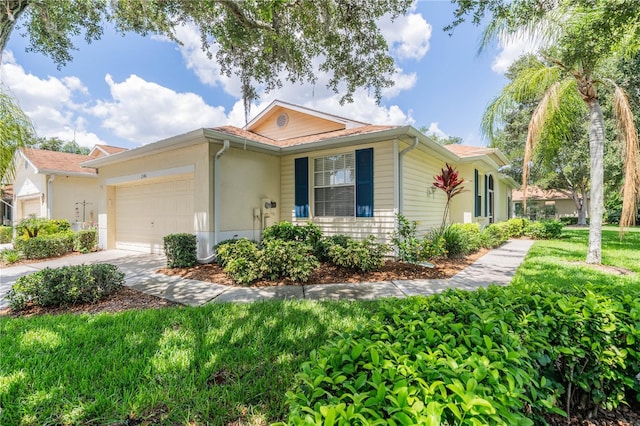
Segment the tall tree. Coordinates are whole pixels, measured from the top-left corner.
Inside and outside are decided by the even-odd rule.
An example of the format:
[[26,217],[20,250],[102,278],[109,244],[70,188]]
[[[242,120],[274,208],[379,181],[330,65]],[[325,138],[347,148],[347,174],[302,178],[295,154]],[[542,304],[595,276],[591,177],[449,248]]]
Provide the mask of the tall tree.
[[[345,0],[302,1],[278,0],[263,1],[231,0],[5,0],[0,11],[0,52],[3,50],[15,25],[19,22],[23,23],[30,41],[30,49],[48,55],[59,65],[63,65],[72,59],[73,37],[83,34],[87,43],[102,37],[104,23],[110,21],[121,33],[160,34],[178,42],[176,28],[185,24],[194,24],[200,32],[203,50],[220,63],[222,72],[228,75],[234,73],[240,77],[247,111],[251,100],[257,96],[256,85],[264,86],[268,90],[281,86],[282,80],[315,82],[317,71],[331,73],[329,88],[342,95],[341,101],[352,101],[355,90],[360,87],[371,88],[379,101],[383,89],[393,84],[391,77],[395,68],[386,43],[377,25],[382,16],[396,17],[407,12],[414,0],[370,0],[362,3]],[[320,60],[319,68],[315,69],[314,60]]]
[[35,132],[29,119],[19,106],[14,98],[0,88],[0,184],[6,183],[11,180],[13,173],[13,157],[16,150],[27,145],[33,140]]
[[38,149],[70,153],[87,155],[90,151],[90,149],[86,147],[79,146],[78,142],[72,141],[65,141],[57,137],[52,137],[48,138],[44,137],[40,137],[35,141],[35,145]]
[[[476,2],[458,1],[460,8],[468,12],[483,13],[490,9],[494,14],[485,33],[485,42],[501,35],[521,36],[525,34],[543,39],[553,47],[544,54],[551,65],[544,65],[532,72],[528,79],[507,85],[494,105],[497,121],[511,100],[543,93],[542,97],[531,118],[525,149],[523,172],[525,176],[532,153],[540,141],[571,143],[567,132],[577,118],[579,99],[588,107],[591,198],[589,243],[586,262],[601,263],[602,220],[604,209],[604,121],[599,98],[604,92],[598,89],[612,90],[618,126],[618,135],[624,142],[624,157],[625,180],[623,190],[623,210],[621,220],[622,229],[634,223],[640,183],[640,171],[638,137],[628,99],[623,89],[601,73],[603,62],[618,53],[633,54],[640,49],[640,2],[596,0],[558,0],[551,2],[524,0],[517,2],[490,1],[479,7]],[[526,178],[522,184],[526,191]]]

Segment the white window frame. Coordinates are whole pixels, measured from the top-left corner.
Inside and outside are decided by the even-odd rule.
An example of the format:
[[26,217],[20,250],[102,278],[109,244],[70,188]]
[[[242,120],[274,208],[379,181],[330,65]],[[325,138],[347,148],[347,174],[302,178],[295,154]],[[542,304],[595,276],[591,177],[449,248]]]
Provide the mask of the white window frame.
[[[313,213],[314,217],[345,217],[347,218],[356,217],[356,190],[355,151],[351,151],[316,157],[313,158],[312,168],[311,173],[312,177],[313,199]],[[353,188],[352,210],[350,214],[346,215],[338,215],[318,214],[316,191],[317,189],[332,188],[339,188],[341,187],[348,187]],[[351,182],[345,183],[320,182],[318,185],[318,176],[323,173],[341,171],[351,169]],[[324,165],[326,164],[325,160],[330,158],[344,156],[344,168],[325,170]],[[323,170],[318,170],[317,163],[321,159],[323,163]],[[331,174],[328,179],[332,179]],[[351,166],[349,168],[349,160]]]

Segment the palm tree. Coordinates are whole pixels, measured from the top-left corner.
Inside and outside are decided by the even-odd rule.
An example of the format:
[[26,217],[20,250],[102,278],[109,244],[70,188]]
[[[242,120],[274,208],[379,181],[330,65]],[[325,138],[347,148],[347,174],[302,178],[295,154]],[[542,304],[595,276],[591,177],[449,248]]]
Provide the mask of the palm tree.
[[573,0],[560,0],[546,4],[539,3],[533,8],[521,7],[525,2],[516,3],[507,14],[503,14],[493,20],[485,33],[485,42],[499,34],[538,37],[551,47],[542,54],[545,62],[540,61],[523,72],[503,89],[502,93],[488,106],[483,119],[483,130],[491,138],[497,125],[501,124],[514,103],[539,99],[530,121],[526,140],[523,170],[523,188],[526,194],[526,178],[532,156],[542,141],[546,144],[571,143],[570,129],[588,108],[590,167],[590,225],[587,263],[601,263],[602,220],[604,211],[604,122],[599,100],[599,88],[611,90],[618,127],[618,137],[623,143],[625,178],[623,189],[623,211],[620,223],[622,230],[634,224],[639,195],[640,177],[640,162],[638,136],[626,93],[611,80],[600,74],[605,61],[620,53],[633,54],[639,50],[638,38],[640,27],[637,22],[638,2],[611,2],[601,0],[584,3]]
[[18,105],[14,98],[7,92],[0,89],[0,184],[5,183],[11,180],[13,173],[13,157],[17,149],[27,146],[34,138],[35,132],[30,120]]

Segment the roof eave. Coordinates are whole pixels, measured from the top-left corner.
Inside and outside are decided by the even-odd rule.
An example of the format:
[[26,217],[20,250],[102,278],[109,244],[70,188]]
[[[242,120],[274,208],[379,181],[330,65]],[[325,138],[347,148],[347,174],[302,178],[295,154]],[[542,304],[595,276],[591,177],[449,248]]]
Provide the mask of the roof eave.
[[41,174],[61,176],[86,177],[93,178],[99,176],[95,173],[81,172],[71,171],[57,170],[45,169],[41,169],[37,172]]

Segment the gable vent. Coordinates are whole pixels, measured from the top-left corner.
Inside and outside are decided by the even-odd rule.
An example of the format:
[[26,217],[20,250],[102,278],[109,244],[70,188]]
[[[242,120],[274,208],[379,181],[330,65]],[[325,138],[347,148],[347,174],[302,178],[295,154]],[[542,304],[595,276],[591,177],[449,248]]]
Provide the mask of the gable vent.
[[288,123],[288,115],[285,113],[283,113],[278,116],[276,121],[277,127],[282,128],[284,128]]

